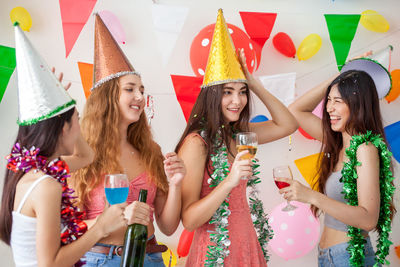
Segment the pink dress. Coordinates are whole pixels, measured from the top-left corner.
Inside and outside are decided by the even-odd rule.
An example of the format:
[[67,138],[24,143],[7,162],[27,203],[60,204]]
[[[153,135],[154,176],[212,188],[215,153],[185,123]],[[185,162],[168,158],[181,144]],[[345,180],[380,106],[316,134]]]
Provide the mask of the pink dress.
[[[246,195],[246,190],[247,180],[241,180],[239,185],[234,188],[231,192],[229,200],[229,207],[231,214],[228,219],[230,223],[228,227],[231,244],[229,247],[230,252],[229,256],[225,258],[224,266],[231,267],[250,267],[267,266],[252,221]],[[209,238],[209,230],[215,230],[215,225],[207,223],[196,229],[188,257],[186,263],[186,267],[204,266],[207,252],[207,246],[212,244]],[[205,169],[200,197],[202,198],[208,195],[212,190],[207,182],[209,175]]]

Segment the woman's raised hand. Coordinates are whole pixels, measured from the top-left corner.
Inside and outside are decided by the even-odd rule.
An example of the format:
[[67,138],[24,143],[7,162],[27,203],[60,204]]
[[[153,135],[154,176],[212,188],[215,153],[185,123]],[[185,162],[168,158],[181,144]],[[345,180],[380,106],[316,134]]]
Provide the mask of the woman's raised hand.
[[247,66],[245,53],[243,48],[241,48],[237,50],[237,52],[238,58],[241,65],[243,71],[245,75],[249,89],[253,90],[254,88],[259,87],[263,88],[263,86],[260,81],[253,76],[249,71]]
[[165,155],[164,165],[164,169],[170,184],[170,185],[174,185],[177,186],[181,185],[183,179],[186,174],[186,170],[185,165],[182,159],[174,152],[170,152]]
[[[62,83],[63,77],[63,72],[60,72],[59,76],[58,77],[58,81],[59,79],[60,83]],[[64,89],[67,90],[71,87],[71,82],[68,83],[68,84],[64,86]],[[55,67],[52,67],[51,71],[55,74]]]
[[226,177],[227,183],[229,183],[232,187],[232,188],[237,186],[242,178],[243,177],[248,177],[252,175],[252,164],[251,160],[247,159],[241,159],[241,157],[250,152],[247,150],[243,151],[239,152],[236,156],[231,168],[230,172],[227,178]]

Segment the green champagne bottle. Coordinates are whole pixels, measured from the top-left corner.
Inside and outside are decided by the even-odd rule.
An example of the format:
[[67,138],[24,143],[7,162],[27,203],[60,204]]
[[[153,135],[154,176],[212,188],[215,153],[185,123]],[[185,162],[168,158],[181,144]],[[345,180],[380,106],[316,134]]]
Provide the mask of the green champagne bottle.
[[[146,250],[146,245],[148,233],[147,226],[140,224],[133,224],[129,225],[126,231],[123,252],[120,267],[143,267]],[[146,202],[147,198],[147,190],[141,188],[140,191],[138,201],[142,202]]]

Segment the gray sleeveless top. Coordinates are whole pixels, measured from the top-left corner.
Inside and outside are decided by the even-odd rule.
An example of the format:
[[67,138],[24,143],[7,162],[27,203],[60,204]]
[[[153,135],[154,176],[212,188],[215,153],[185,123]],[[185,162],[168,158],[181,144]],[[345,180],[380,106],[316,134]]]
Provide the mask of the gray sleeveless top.
[[[343,191],[343,184],[338,180],[342,177],[341,172],[341,171],[331,173],[326,182],[325,188],[325,192],[328,197],[344,203],[348,203],[346,199],[344,199],[344,194],[340,193]],[[326,213],[325,212],[324,224],[329,227],[340,231],[347,232],[348,230],[348,225],[338,220]],[[363,234],[366,231],[362,230]]]

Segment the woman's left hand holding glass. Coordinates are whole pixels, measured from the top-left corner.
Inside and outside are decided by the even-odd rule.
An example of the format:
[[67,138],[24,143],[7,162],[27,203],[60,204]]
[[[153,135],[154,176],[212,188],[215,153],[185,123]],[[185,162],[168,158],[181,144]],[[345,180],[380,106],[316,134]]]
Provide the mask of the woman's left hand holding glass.
[[298,201],[300,202],[312,204],[312,200],[314,196],[314,193],[318,193],[317,192],[305,186],[301,183],[296,180],[285,178],[275,178],[276,181],[288,183],[290,186],[283,188],[279,190],[279,193],[282,194],[285,199],[289,201]]
[[170,187],[171,185],[176,186],[180,186],[184,177],[186,174],[186,168],[184,163],[182,159],[174,152],[170,152],[165,155],[164,165],[164,169],[166,174],[169,181]]

